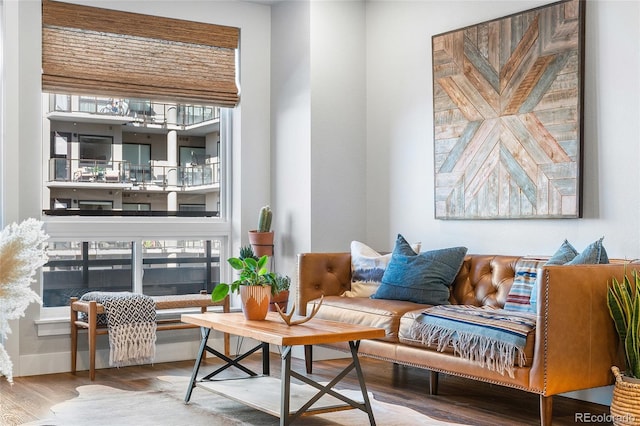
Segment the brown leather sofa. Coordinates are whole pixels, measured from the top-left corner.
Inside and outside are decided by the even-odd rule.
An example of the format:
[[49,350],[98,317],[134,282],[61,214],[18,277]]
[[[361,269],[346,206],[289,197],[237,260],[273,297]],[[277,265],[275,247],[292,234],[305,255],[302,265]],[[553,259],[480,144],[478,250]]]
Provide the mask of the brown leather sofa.
[[[428,306],[405,301],[347,297],[339,296],[351,287],[351,253],[303,253],[298,256],[298,284],[296,302],[299,315],[305,315],[323,294],[325,299],[316,317],[350,323],[358,323],[385,328],[387,337],[377,340],[367,340],[360,343],[359,355],[430,370],[430,394],[437,394],[438,373],[445,373],[523,390],[540,395],[540,420],[542,425],[550,425],[552,418],[552,396],[562,393],[613,384],[613,377],[609,369],[613,365],[624,365],[619,348],[619,340],[607,308],[606,299],[608,284],[614,276],[621,280],[625,272],[625,262],[618,260],[602,265],[543,266],[537,297],[537,327],[527,339],[527,363],[522,367],[515,366],[513,377],[481,367],[448,351],[441,352],[426,346],[412,338],[409,329],[414,319]],[[514,268],[519,256],[493,255],[467,255],[452,287],[450,303],[482,306],[503,307],[514,279]],[[312,367],[312,347],[305,347],[305,353],[308,373]],[[336,349],[349,350],[347,345],[331,345]],[[626,264],[626,273],[639,266]]]

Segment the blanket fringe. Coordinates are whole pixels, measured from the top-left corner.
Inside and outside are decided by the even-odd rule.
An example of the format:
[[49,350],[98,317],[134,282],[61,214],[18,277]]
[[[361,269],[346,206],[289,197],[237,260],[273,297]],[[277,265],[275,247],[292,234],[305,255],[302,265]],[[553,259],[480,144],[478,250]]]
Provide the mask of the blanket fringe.
[[152,363],[155,357],[155,352],[156,332],[157,324],[154,322],[150,323],[140,323],[122,324],[111,329],[109,333],[110,353],[110,365],[118,367],[143,363]]
[[81,300],[89,301],[94,300],[104,306],[105,313],[104,319],[108,328],[110,350],[109,365],[118,367],[136,364],[152,363],[155,357],[156,329],[157,331],[155,304],[152,298],[146,295],[128,292],[89,292],[82,295]]
[[412,329],[412,337],[421,340],[424,345],[437,347],[438,351],[443,352],[449,347],[453,348],[455,354],[490,370],[503,374],[507,373],[509,377],[514,378],[514,360],[518,358],[518,366],[525,366],[526,359],[524,351],[514,345],[494,340],[480,335],[429,324],[414,323]]

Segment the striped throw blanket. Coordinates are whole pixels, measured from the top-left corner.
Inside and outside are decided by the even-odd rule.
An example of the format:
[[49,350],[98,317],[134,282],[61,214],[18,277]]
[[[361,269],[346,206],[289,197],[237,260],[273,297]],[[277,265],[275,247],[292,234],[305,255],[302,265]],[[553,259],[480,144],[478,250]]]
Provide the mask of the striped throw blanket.
[[508,373],[510,377],[514,377],[513,371],[516,358],[519,366],[525,365],[525,356],[524,351],[527,335],[536,327],[536,315],[531,313],[508,311],[501,309],[463,305],[440,305],[425,310],[415,321],[412,327],[413,338],[421,340],[423,344],[436,346],[440,352],[451,346],[456,354],[492,371],[497,371],[501,374]]
[[108,330],[110,349],[109,365],[118,367],[129,365],[153,362],[155,355],[156,331],[157,325],[155,303],[151,297],[145,295],[126,292],[88,292],[83,295],[80,300],[89,301],[94,300],[104,306],[106,323]]

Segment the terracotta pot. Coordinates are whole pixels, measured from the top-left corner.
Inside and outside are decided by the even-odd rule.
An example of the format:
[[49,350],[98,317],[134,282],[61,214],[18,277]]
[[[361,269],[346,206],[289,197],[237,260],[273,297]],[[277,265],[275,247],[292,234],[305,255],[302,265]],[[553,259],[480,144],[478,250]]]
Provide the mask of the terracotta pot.
[[242,310],[244,315],[247,320],[265,320],[269,308],[269,304],[271,293],[271,286],[254,286],[240,285],[240,293]]
[[248,234],[250,243],[252,247],[254,254],[259,257],[265,255],[269,256],[273,256],[274,248],[274,231],[266,232],[259,232],[256,230],[251,230]]
[[289,294],[289,290],[283,290],[276,295],[271,297],[270,302],[269,311],[277,312],[275,304],[277,303],[283,311],[287,311],[288,306]]

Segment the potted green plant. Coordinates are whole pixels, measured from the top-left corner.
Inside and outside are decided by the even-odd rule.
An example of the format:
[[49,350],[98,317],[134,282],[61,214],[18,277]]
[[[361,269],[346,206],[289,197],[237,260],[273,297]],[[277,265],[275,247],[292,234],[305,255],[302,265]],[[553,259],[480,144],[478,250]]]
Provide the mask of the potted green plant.
[[[277,312],[276,304],[286,310],[289,300],[291,279],[288,275],[276,274],[272,287],[272,291],[270,300],[269,311]],[[255,254],[251,246],[247,245],[240,248],[239,257],[241,259],[252,258],[256,260],[256,261],[260,259]]]
[[253,230],[250,230],[248,234],[250,243],[253,250],[257,256],[261,256],[265,255],[269,256],[273,256],[274,240],[274,233],[271,229],[272,217],[272,212],[270,206],[266,205],[260,209],[257,229]]
[[290,277],[286,275],[276,274],[275,281],[273,286],[275,290],[272,293],[269,310],[277,313],[276,303],[283,310],[287,310],[290,292],[290,287],[291,281]]
[[608,290],[607,299],[609,310],[624,349],[626,367],[625,374],[621,374],[617,366],[613,366],[612,370],[616,378],[610,410],[614,420],[614,424],[619,424],[615,419],[636,418],[640,422],[640,377],[640,275],[637,270],[632,271],[633,283],[626,272],[621,282],[614,277]]
[[231,292],[235,292],[239,294],[241,298],[242,309],[246,319],[253,320],[264,320],[268,311],[271,293],[275,291],[274,286],[276,278],[276,274],[268,271],[267,265],[268,259],[266,255],[261,257],[257,260],[253,257],[247,257],[242,259],[238,257],[232,257],[227,260],[233,269],[240,272],[238,278],[230,284],[226,283],[219,283],[213,290],[211,297],[214,302],[222,300]]

